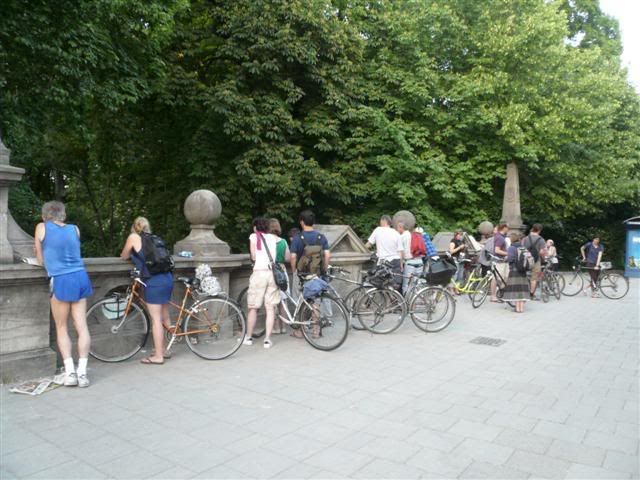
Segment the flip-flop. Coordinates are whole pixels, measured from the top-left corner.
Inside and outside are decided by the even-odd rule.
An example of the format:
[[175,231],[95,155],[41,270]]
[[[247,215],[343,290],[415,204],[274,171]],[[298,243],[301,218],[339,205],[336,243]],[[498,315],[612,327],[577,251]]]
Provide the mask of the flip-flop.
[[165,361],[161,362],[152,361],[150,358],[151,357],[146,357],[142,359],[141,359],[140,363],[147,365],[163,365]]

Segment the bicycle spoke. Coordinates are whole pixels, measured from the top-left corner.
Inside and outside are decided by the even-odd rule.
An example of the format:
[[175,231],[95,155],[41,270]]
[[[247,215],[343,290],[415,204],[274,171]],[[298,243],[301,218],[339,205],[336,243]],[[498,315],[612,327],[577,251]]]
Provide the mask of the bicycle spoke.
[[211,360],[220,360],[233,354],[240,346],[245,333],[245,320],[241,310],[232,300],[220,298],[208,298],[197,303],[191,308],[190,313],[185,322],[184,329],[186,334],[187,344],[192,351],[203,358]]
[[127,311],[127,299],[118,295],[100,300],[90,307],[87,313],[87,324],[91,338],[91,346],[90,353],[94,358],[107,362],[117,362],[125,360],[136,354],[146,342],[149,326],[145,311],[133,301]]

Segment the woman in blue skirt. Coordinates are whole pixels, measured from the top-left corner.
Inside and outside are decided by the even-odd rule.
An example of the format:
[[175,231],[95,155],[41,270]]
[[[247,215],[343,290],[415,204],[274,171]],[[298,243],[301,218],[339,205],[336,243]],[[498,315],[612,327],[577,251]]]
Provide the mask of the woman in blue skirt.
[[143,217],[138,217],[134,221],[131,229],[131,233],[127,239],[120,256],[124,260],[131,259],[136,267],[141,273],[145,284],[143,298],[147,306],[152,322],[152,332],[155,350],[153,354],[140,360],[145,364],[159,365],[164,363],[164,359],[169,357],[164,348],[164,335],[163,326],[168,329],[171,325],[168,304],[172,296],[173,284],[173,274],[169,272],[151,275],[145,264],[145,253],[142,248],[142,235],[151,233],[149,221]]
[[[74,225],[65,223],[66,213],[64,204],[58,201],[46,202],[42,209],[42,222],[37,225],[35,232],[35,248],[37,259],[46,269],[50,284],[50,305],[56,328],[57,345],[64,362],[65,373],[64,386],[88,387],[87,366],[90,347],[90,338],[86,318],[86,298],[93,294],[92,286],[81,257],[79,229]],[[78,338],[77,344],[79,360],[76,371],[72,354],[72,344],[68,332],[68,316],[71,315]]]

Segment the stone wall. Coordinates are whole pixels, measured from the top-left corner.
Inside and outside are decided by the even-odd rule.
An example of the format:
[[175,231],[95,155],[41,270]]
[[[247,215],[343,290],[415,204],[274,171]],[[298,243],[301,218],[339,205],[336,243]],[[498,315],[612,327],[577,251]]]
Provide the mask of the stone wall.
[[[51,322],[48,298],[48,284],[44,269],[24,264],[0,264],[0,375],[3,383],[51,375],[60,361],[57,357],[55,345],[55,330]],[[187,259],[176,257],[175,277],[192,275],[196,266],[202,263],[209,264],[225,290],[235,299],[247,285],[251,270],[251,263],[248,254],[225,255]],[[115,258],[87,258],[85,263],[94,288],[94,296],[87,301],[89,305],[116,286],[128,284],[132,263]],[[343,251],[333,254],[332,263],[348,269],[354,279],[358,279],[362,265],[368,260],[369,255],[361,252]],[[177,283],[174,292],[174,300],[181,300],[184,293],[182,285]],[[335,286],[341,291],[345,292],[354,287],[342,282],[335,282]]]

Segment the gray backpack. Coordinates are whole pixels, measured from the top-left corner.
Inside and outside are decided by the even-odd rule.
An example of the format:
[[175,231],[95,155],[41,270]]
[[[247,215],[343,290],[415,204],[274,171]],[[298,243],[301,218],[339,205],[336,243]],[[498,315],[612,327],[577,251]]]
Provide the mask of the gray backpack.
[[491,259],[489,254],[493,254],[495,249],[494,242],[495,237],[490,237],[485,243],[479,255],[479,260],[478,260],[480,264],[486,266],[490,266]]

